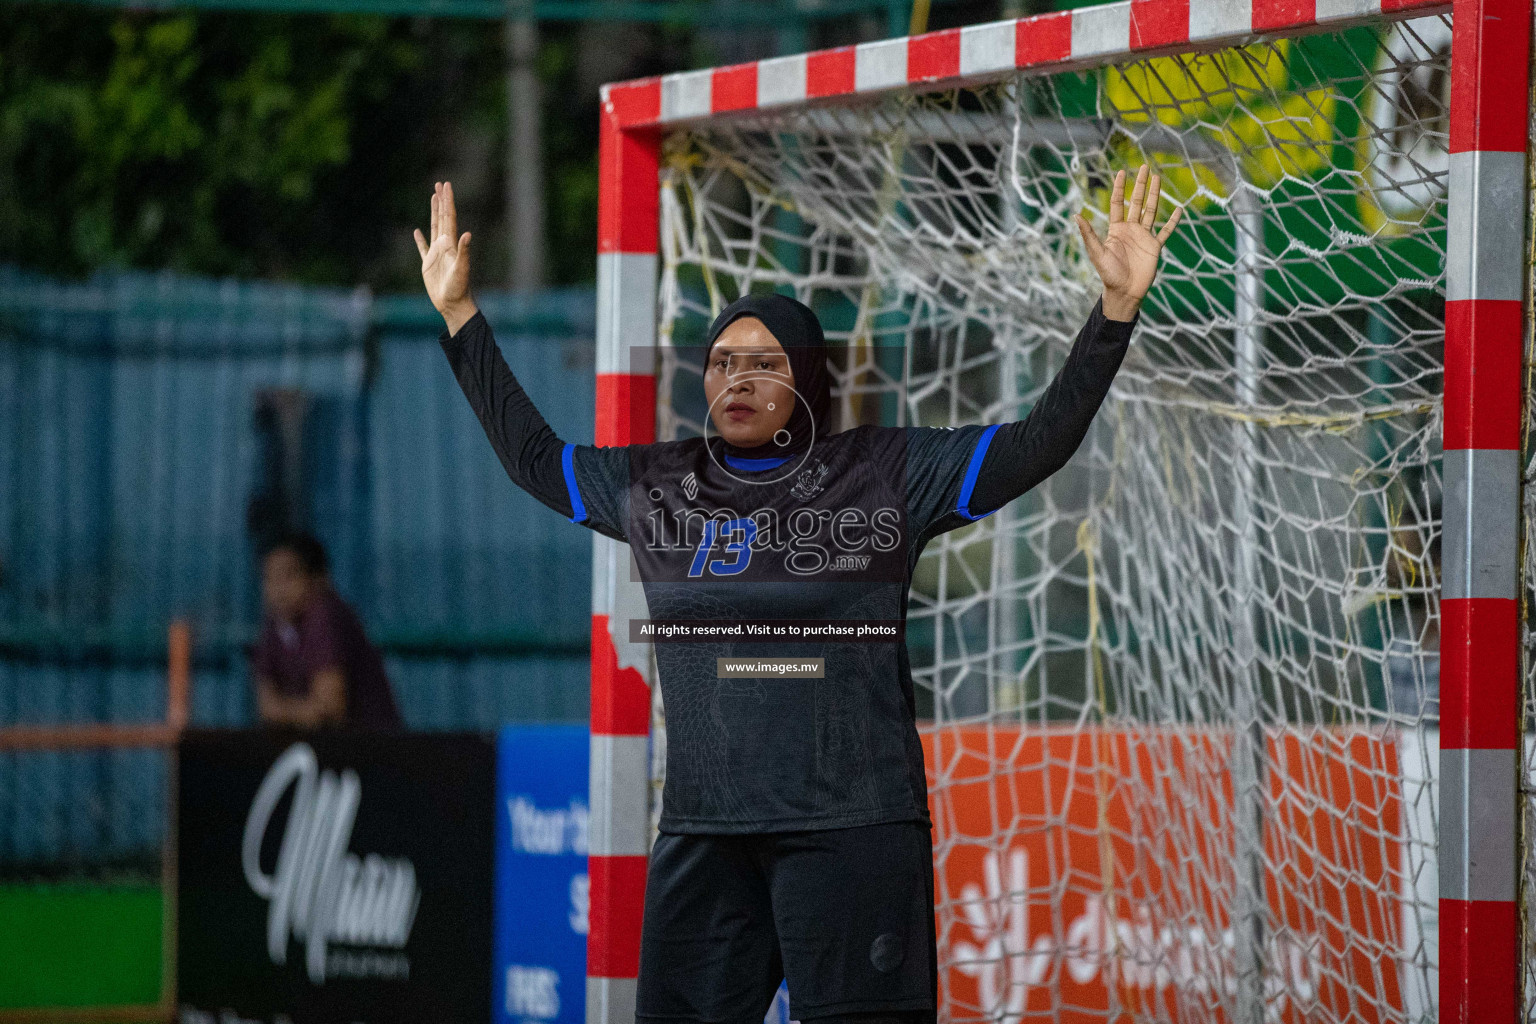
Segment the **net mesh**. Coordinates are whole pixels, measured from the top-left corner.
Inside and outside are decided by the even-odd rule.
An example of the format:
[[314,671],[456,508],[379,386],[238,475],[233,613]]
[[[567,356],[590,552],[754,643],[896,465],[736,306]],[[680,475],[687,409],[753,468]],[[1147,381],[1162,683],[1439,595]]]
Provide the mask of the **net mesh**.
[[688,348],[720,307],[745,291],[785,290],[818,309],[834,349],[839,424],[942,426],[1019,419],[1049,384],[1099,291],[1071,217],[1082,209],[1103,235],[1113,174],[1149,162],[1184,212],[1111,395],[1072,465],[999,514],[930,543],[913,584],[909,631],[935,815],[941,1011],[948,1020],[1435,1020],[1440,454],[1450,19],[1434,16],[916,96],[719,119],[672,134],[664,146],[658,437],[699,434],[704,408]]

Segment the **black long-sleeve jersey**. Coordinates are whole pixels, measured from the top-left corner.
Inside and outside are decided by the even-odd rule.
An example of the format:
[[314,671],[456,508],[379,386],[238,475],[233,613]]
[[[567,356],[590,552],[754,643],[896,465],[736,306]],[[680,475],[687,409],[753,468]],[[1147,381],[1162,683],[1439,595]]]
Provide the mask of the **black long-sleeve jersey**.
[[[481,313],[440,341],[457,379],[512,480],[562,516],[631,545],[654,623],[904,622],[912,573],[927,540],[992,513],[1060,469],[1081,444],[1123,358],[1135,323],[1107,320],[1095,305],[1062,369],[1024,420],[1001,425],[930,428],[860,427],[823,438],[790,459],[740,459],[718,438],[605,448],[563,444],[545,422],[508,368]],[[680,833],[754,833],[836,828],[927,818],[926,788],[908,653],[899,639],[660,641],[654,649],[669,727],[661,830]],[[823,659],[822,678],[720,677],[719,658]]]

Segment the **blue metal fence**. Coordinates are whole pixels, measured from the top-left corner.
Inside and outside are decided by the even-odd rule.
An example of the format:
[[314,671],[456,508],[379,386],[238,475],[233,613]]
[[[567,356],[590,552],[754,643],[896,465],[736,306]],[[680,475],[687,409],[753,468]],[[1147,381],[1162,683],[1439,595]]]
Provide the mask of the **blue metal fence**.
[[[152,721],[164,715],[164,634],[171,617],[191,618],[196,636],[194,721],[233,726],[250,721],[253,705],[244,654],[260,612],[251,518],[269,469],[257,408],[276,394],[303,407],[301,508],[331,551],[338,588],[357,608],[383,650],[408,725],[419,728],[492,728],[507,720],[580,720],[586,713],[590,543],[584,532],[522,494],[508,481],[448,370],[436,340],[443,324],[422,297],[130,272],[102,273],[83,283],[67,283],[0,266],[0,722]],[[159,771],[112,754],[0,759],[0,862],[78,848],[111,847],[118,833],[158,835]],[[591,441],[593,295],[584,290],[479,299],[509,360],[556,430],[571,441]],[[154,813],[120,810],[149,800]]]

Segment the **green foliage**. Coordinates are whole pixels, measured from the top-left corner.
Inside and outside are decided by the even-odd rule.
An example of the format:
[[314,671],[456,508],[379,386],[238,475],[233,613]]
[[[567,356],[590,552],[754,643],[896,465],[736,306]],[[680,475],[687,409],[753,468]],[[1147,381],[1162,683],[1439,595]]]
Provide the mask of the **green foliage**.
[[[273,15],[116,13],[87,8],[0,6],[0,259],[55,273],[78,274],[103,266],[168,267],[191,272],[286,277],[315,282],[353,280],[362,269],[345,246],[357,242],[356,225],[339,222],[338,196],[361,157],[358,125],[396,101],[426,60],[426,44],[410,36],[408,23],[381,18],[344,16],[288,18]],[[400,187],[415,168],[387,161],[370,165],[369,191]]]
[[598,180],[597,153],[599,112],[598,95],[580,95],[576,85],[578,49],[582,42],[579,32],[564,27],[545,30],[540,62],[540,75],[546,94],[544,129],[548,250],[548,276],[552,283],[577,283],[595,278],[597,230]]

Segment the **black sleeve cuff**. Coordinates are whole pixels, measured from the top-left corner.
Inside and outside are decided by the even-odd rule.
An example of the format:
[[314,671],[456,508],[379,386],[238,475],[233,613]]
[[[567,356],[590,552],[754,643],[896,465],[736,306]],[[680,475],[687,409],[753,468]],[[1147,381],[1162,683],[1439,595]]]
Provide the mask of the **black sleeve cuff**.
[[1098,320],[1098,330],[1105,339],[1123,344],[1128,341],[1140,318],[1140,306],[1131,321],[1120,321],[1108,319],[1102,310],[1102,295],[1097,301],[1089,318]]
[[439,337],[440,345],[446,350],[459,347],[471,331],[477,331],[489,329],[482,310],[477,309],[476,313],[462,325],[458,333],[451,335],[445,326]]

